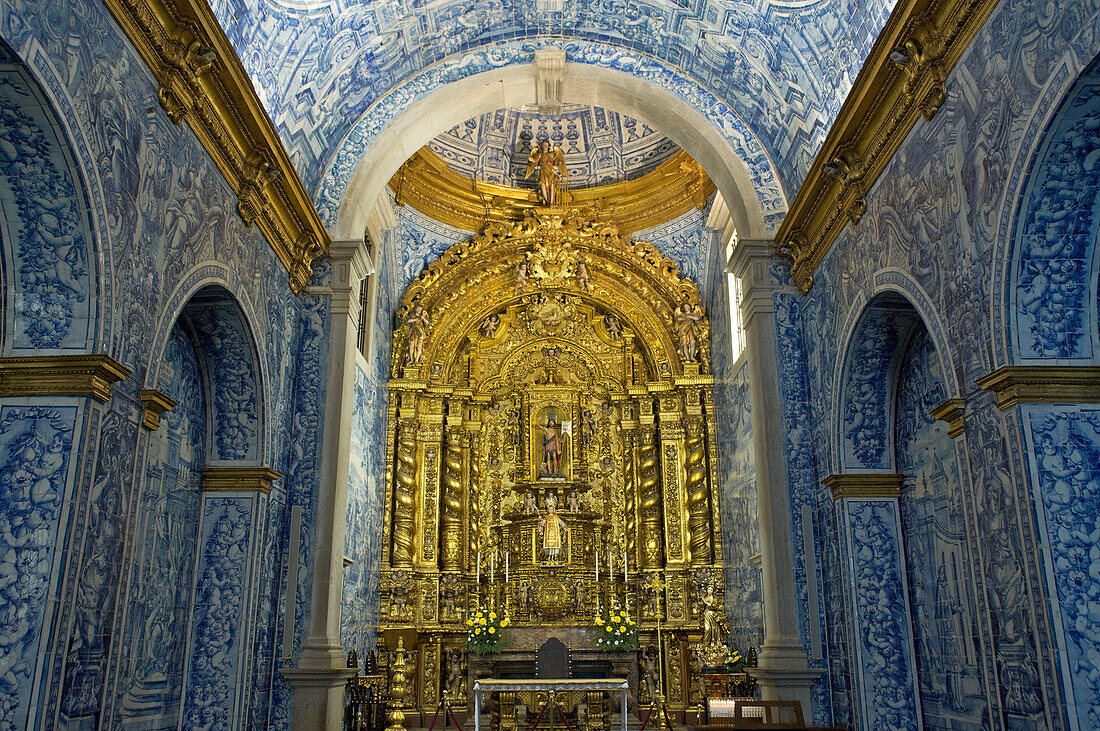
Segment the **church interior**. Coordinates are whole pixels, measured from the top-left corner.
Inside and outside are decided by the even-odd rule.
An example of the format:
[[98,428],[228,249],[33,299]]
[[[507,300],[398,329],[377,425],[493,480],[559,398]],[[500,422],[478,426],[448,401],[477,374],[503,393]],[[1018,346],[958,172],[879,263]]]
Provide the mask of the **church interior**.
[[0,729],[435,731],[722,731],[723,727],[965,731],[1100,728],[1100,1],[1078,0],[11,0],[0,10]]

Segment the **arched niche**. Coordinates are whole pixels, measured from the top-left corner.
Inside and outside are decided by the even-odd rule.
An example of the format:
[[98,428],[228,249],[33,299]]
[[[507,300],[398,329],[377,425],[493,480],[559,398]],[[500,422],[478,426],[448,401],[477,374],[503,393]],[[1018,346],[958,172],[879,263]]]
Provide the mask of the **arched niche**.
[[[662,86],[613,68],[567,63],[564,80],[566,96],[570,102],[601,106],[637,118],[668,136],[697,160],[720,191],[738,234],[748,238],[766,238],[772,235],[788,205],[765,149],[730,107],[699,87],[692,92],[703,104],[695,105]],[[415,92],[393,95],[405,105],[399,114],[388,108],[384,112],[395,115],[391,123],[378,131],[352,130],[336,153],[318,192],[318,206],[335,240],[348,240],[361,236],[369,216],[392,176],[404,162],[437,135],[470,118],[504,108],[536,103],[535,70],[534,64],[506,66],[454,79],[418,99]],[[372,109],[364,117],[361,125],[375,126]]]
[[1084,69],[1060,99],[1050,100],[1057,108],[1033,150],[1026,181],[1016,204],[1003,297],[1008,311],[1005,320],[1008,363],[1014,364],[1057,362],[1081,365],[1095,363],[1100,359],[1100,328],[1097,323],[1100,252],[1095,242],[1100,228],[1100,60],[1095,60]]
[[66,128],[51,99],[29,69],[6,44],[0,45],[0,146],[0,267],[3,279],[3,320],[0,332],[3,355],[86,353],[93,348],[97,339],[98,297],[97,246],[84,174]]

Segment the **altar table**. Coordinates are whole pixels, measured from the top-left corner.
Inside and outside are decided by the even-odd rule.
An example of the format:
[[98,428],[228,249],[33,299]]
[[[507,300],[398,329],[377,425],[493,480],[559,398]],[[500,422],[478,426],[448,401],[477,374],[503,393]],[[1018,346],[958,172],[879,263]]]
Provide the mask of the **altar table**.
[[[610,693],[616,691],[621,692],[622,710],[627,708],[629,685],[625,679],[533,679],[529,680],[481,679],[474,682],[474,731],[481,731],[481,694],[496,692],[521,692],[525,691],[544,692],[548,694],[548,699],[552,704],[555,694],[560,693],[602,691]],[[627,731],[627,712],[622,713],[622,731]]]

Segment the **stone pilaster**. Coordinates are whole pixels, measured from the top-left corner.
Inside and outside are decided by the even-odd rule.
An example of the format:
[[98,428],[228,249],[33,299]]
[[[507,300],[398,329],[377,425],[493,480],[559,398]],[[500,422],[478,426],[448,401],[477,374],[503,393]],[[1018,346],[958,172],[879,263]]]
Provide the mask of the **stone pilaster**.
[[309,621],[296,667],[282,671],[295,689],[293,728],[297,731],[339,731],[342,721],[343,684],[349,675],[340,638],[343,560],[350,458],[351,422],[360,303],[359,292],[362,281],[371,271],[371,263],[361,241],[341,241],[331,243],[330,251],[333,267],[331,291],[329,352],[314,540],[313,575]]
[[812,718],[811,687],[823,670],[809,667],[807,654],[800,638],[795,580],[790,501],[787,477],[786,454],[776,446],[784,444],[782,403],[779,382],[773,286],[770,279],[769,262],[775,250],[772,240],[742,240],[737,243],[731,259],[731,271],[741,279],[743,297],[742,304],[753,426],[753,443],[758,501],[765,638],[758,657],[759,667],[752,672],[760,684],[763,700],[800,700],[806,718]]

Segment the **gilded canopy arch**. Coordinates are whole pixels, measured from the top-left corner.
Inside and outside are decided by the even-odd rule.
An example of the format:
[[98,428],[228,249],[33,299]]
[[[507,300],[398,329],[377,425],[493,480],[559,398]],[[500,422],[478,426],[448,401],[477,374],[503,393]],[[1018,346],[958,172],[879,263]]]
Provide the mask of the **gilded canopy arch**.
[[[470,608],[489,603],[506,609],[515,625],[565,628],[589,625],[598,606],[629,605],[645,641],[661,621],[672,640],[668,671],[686,679],[707,597],[723,596],[708,322],[696,286],[651,244],[623,237],[612,225],[574,217],[562,209],[536,208],[520,223],[491,223],[473,240],[453,246],[422,272],[405,293],[394,338],[382,584],[383,627],[413,627],[433,638],[420,657],[424,669],[416,696],[421,707],[434,709],[442,689],[440,658],[465,645],[465,617]],[[668,691],[674,705],[693,703],[691,682]]]

